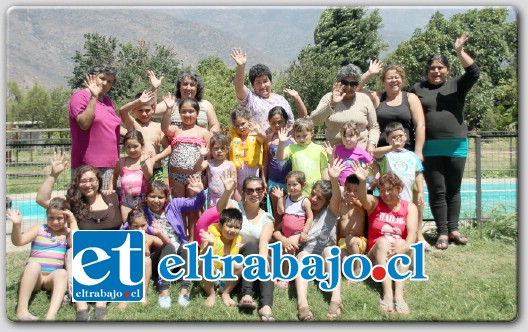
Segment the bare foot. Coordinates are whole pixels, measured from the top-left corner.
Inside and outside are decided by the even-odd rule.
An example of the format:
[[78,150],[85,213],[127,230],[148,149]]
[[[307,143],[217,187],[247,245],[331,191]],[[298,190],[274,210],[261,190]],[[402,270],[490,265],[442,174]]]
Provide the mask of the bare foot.
[[232,298],[231,300],[230,294],[223,292],[221,296],[224,304],[227,307],[236,307],[237,305],[237,304]]
[[148,305],[148,299],[147,301],[145,297],[145,300],[141,301],[141,304],[144,306]]
[[205,303],[206,307],[210,307],[209,308],[214,306],[215,304],[215,296],[217,296],[213,293],[214,294],[209,295],[206,299]]

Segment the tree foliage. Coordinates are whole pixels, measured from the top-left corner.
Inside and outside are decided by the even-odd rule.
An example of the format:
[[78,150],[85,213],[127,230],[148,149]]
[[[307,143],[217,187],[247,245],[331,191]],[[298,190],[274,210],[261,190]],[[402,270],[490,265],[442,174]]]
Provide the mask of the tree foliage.
[[238,105],[236,100],[233,82],[235,72],[235,68],[228,68],[224,62],[218,57],[211,56],[203,59],[198,62],[197,72],[203,80],[205,86],[204,99],[208,100],[214,106],[216,114],[222,128],[227,128],[231,125],[230,116],[229,117],[230,111]]
[[507,9],[503,8],[473,9],[467,12],[455,15],[447,21],[441,13],[435,12],[424,30],[417,29],[410,40],[401,43],[383,62],[387,64],[399,64],[405,69],[407,77],[407,89],[417,82],[425,79],[425,67],[427,59],[432,55],[438,53],[444,54],[449,59],[451,76],[457,76],[463,74],[463,69],[454,51],[454,42],[464,31],[468,31],[471,37],[463,49],[476,60],[481,69],[481,76],[475,87],[470,91],[466,103],[465,114],[469,129],[506,130],[508,121],[517,122],[517,50],[518,46],[517,22],[506,23]]
[[378,31],[382,26],[382,20],[377,9],[369,13],[365,8],[357,7],[341,7],[337,8],[330,8],[323,11],[314,33],[314,45],[309,45],[302,49],[296,60],[288,67],[280,78],[279,87],[291,87],[299,92],[310,112],[315,109],[321,97],[330,90],[335,80],[336,73],[340,66],[352,63],[356,64],[363,70],[368,69],[368,59],[379,57],[379,53],[387,47],[382,41]]

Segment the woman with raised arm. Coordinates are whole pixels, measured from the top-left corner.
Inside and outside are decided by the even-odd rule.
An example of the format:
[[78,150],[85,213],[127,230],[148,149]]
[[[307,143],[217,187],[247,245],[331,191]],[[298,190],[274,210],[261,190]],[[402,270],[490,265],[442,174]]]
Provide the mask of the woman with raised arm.
[[[245,68],[247,61],[247,55],[239,48],[233,48],[231,55],[237,66],[235,76],[234,83],[236,95],[239,105],[250,110],[253,119],[262,129],[267,134],[272,133],[268,121],[268,116],[269,112],[273,107],[278,106],[283,107],[288,115],[288,125],[293,125],[294,117],[290,106],[286,99],[281,95],[271,92],[272,88],[272,74],[269,68],[263,64],[257,64],[251,67],[249,71],[249,80],[253,88],[253,92],[244,85],[245,75]],[[283,91],[293,99],[300,118],[306,117],[308,113],[305,105],[297,91],[292,89],[287,88]]]
[[427,80],[415,84],[411,91],[419,97],[424,111],[426,124],[425,141],[423,150],[424,162],[424,177],[427,184],[429,196],[429,204],[436,224],[439,237],[435,245],[437,249],[446,250],[450,241],[458,245],[465,245],[469,240],[458,231],[459,218],[461,206],[460,190],[468,151],[468,129],[464,119],[464,106],[467,95],[479,78],[480,70],[474,60],[462,48],[469,38],[469,34],[465,31],[455,42],[454,47],[458,58],[464,70],[464,75],[449,79],[449,64],[447,58],[441,54],[432,55],[427,63]]

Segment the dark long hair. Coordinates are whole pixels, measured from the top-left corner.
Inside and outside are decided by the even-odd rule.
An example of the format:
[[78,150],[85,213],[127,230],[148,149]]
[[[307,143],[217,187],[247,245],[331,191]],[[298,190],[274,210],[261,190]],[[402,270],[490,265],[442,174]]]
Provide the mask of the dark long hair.
[[87,220],[90,216],[90,205],[85,196],[81,192],[79,188],[80,184],[80,180],[83,174],[90,171],[94,173],[98,181],[98,187],[97,192],[100,193],[102,188],[103,182],[102,176],[100,170],[90,165],[84,165],[76,170],[76,174],[74,178],[70,184],[67,190],[67,197],[70,204],[72,213],[76,216],[77,220]]

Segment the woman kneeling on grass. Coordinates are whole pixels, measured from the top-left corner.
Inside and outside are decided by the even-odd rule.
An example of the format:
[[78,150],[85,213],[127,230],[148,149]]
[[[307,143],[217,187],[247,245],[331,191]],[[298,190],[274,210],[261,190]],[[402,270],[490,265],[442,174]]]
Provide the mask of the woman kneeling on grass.
[[[365,182],[368,174],[367,170],[355,163],[352,168],[360,182],[358,189],[358,197],[362,205],[366,209],[368,216],[368,233],[367,246],[368,256],[373,265],[386,265],[389,259],[395,255],[406,255],[411,256],[410,246],[417,241],[418,210],[415,204],[401,199],[399,195],[403,188],[403,184],[397,175],[390,173],[382,175],[378,184],[380,196],[367,195]],[[380,307],[383,312],[388,313],[398,312],[403,315],[409,315],[409,308],[404,299],[404,281],[393,281],[387,277],[382,282],[383,295],[380,301]],[[403,274],[408,270],[409,266],[398,265],[399,272]]]

